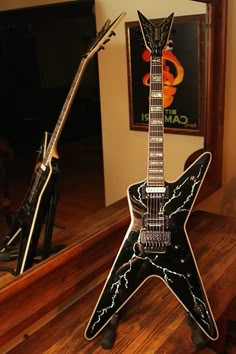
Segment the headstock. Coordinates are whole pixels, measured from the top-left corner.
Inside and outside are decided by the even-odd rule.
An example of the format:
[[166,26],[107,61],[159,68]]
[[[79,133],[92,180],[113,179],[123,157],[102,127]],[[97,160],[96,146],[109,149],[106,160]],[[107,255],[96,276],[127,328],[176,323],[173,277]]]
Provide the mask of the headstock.
[[139,22],[143,36],[146,48],[149,50],[152,56],[161,56],[163,51],[167,44],[169,39],[173,22],[174,14],[174,13],[170,14],[159,26],[156,26],[150,21],[139,11],[138,10]]
[[85,57],[89,59],[91,57],[97,52],[102,49],[104,49],[105,44],[110,41],[110,39],[114,34],[115,36],[114,30],[116,27],[124,17],[127,13],[123,12],[112,22],[112,24],[110,20],[107,20],[101,29],[97,34],[96,38],[90,46],[86,54],[85,53]]

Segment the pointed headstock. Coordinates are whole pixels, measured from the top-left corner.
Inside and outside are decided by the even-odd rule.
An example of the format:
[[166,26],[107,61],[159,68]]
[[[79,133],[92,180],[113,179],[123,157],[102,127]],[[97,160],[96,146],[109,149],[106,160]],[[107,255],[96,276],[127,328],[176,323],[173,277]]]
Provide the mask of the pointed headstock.
[[139,22],[142,33],[146,48],[148,49],[153,57],[158,56],[162,56],[162,53],[168,42],[170,35],[172,27],[174,17],[174,13],[170,14],[159,26],[156,26],[150,21],[139,11],[138,12]]
[[97,52],[102,49],[105,49],[105,45],[110,41],[111,37],[115,34],[114,30],[118,24],[119,24],[126,14],[127,13],[123,12],[112,22],[112,24],[110,20],[107,20],[101,29],[97,34],[96,38],[95,39],[90,45],[86,54],[85,53],[85,57],[89,59]]

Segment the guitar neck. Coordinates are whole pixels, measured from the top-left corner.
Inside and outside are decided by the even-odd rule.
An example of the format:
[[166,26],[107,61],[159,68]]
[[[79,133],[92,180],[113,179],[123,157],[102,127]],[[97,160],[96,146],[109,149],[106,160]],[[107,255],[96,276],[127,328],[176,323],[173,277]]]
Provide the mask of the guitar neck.
[[150,67],[150,75],[149,118],[149,128],[148,165],[147,182],[148,186],[155,187],[160,187],[164,186],[164,151],[163,147],[164,129],[164,119],[163,96],[163,88],[162,65],[162,57],[151,58]]
[[57,149],[57,145],[70,110],[76,94],[78,88],[84,72],[88,62],[88,59],[85,55],[82,59],[71,86],[63,106],[59,117],[57,123],[55,127],[49,143],[42,163],[44,166],[48,166],[49,162],[56,151]]
[[93,56],[97,52],[101,49],[104,49],[105,44],[110,41],[110,38],[115,35],[114,30],[118,24],[123,18],[127,14],[123,11],[111,24],[111,20],[107,20],[101,29],[98,33],[94,41],[91,45],[87,53],[83,56],[80,64],[73,81],[64,104],[58,120],[52,135],[45,154],[44,158],[41,165],[42,170],[45,170],[53,156],[57,155],[57,144],[58,142],[71,107],[76,93],[83,74],[86,67],[89,61]]

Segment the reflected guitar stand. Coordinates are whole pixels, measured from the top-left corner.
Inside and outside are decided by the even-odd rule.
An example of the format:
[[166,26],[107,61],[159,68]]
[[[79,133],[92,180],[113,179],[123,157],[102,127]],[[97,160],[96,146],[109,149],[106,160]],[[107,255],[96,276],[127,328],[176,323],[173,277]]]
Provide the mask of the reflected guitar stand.
[[[25,269],[29,269],[35,264],[39,263],[43,260],[47,259],[50,255],[56,253],[60,251],[67,246],[63,244],[52,246],[52,240],[53,228],[58,197],[57,184],[58,167],[56,159],[52,160],[53,169],[52,173],[54,176],[43,201],[42,201],[40,213],[37,215],[36,225],[29,248],[28,253],[26,250],[26,241],[21,238],[17,244],[15,240],[9,242],[9,246],[6,246],[4,252],[0,253],[0,262],[8,262],[12,261],[17,260],[16,270],[10,267],[1,266],[0,271],[7,271],[14,275],[19,275],[23,257],[24,257],[26,252],[27,252],[25,263]],[[39,240],[43,227],[45,222],[45,229],[43,239],[42,247],[38,249],[38,244]]]
[[[106,326],[103,332],[103,336],[102,338],[101,345],[103,349],[108,350],[112,349],[117,335],[116,332],[118,325],[120,317],[120,313],[116,312],[112,317],[110,321]],[[186,310],[185,315],[186,321],[191,331],[191,337],[192,343],[195,349],[198,350],[202,350],[206,345],[206,341],[202,333],[202,332],[196,323],[192,318],[188,312]]]

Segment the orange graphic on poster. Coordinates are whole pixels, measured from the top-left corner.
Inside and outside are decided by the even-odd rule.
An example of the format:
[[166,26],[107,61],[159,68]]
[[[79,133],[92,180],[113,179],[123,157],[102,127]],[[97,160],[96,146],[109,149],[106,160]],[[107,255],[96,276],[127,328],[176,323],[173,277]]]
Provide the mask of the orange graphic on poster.
[[[184,68],[176,57],[171,50],[164,50],[163,53],[163,107],[166,108],[170,106],[174,100],[174,96],[177,90],[176,86],[180,84],[183,80],[184,76]],[[146,62],[150,62],[150,53],[146,48],[142,54],[142,59]],[[142,81],[144,86],[150,86],[150,72],[149,74],[144,75]],[[170,72],[170,66],[168,66],[168,62],[171,62],[175,67],[175,72],[174,74]]]

